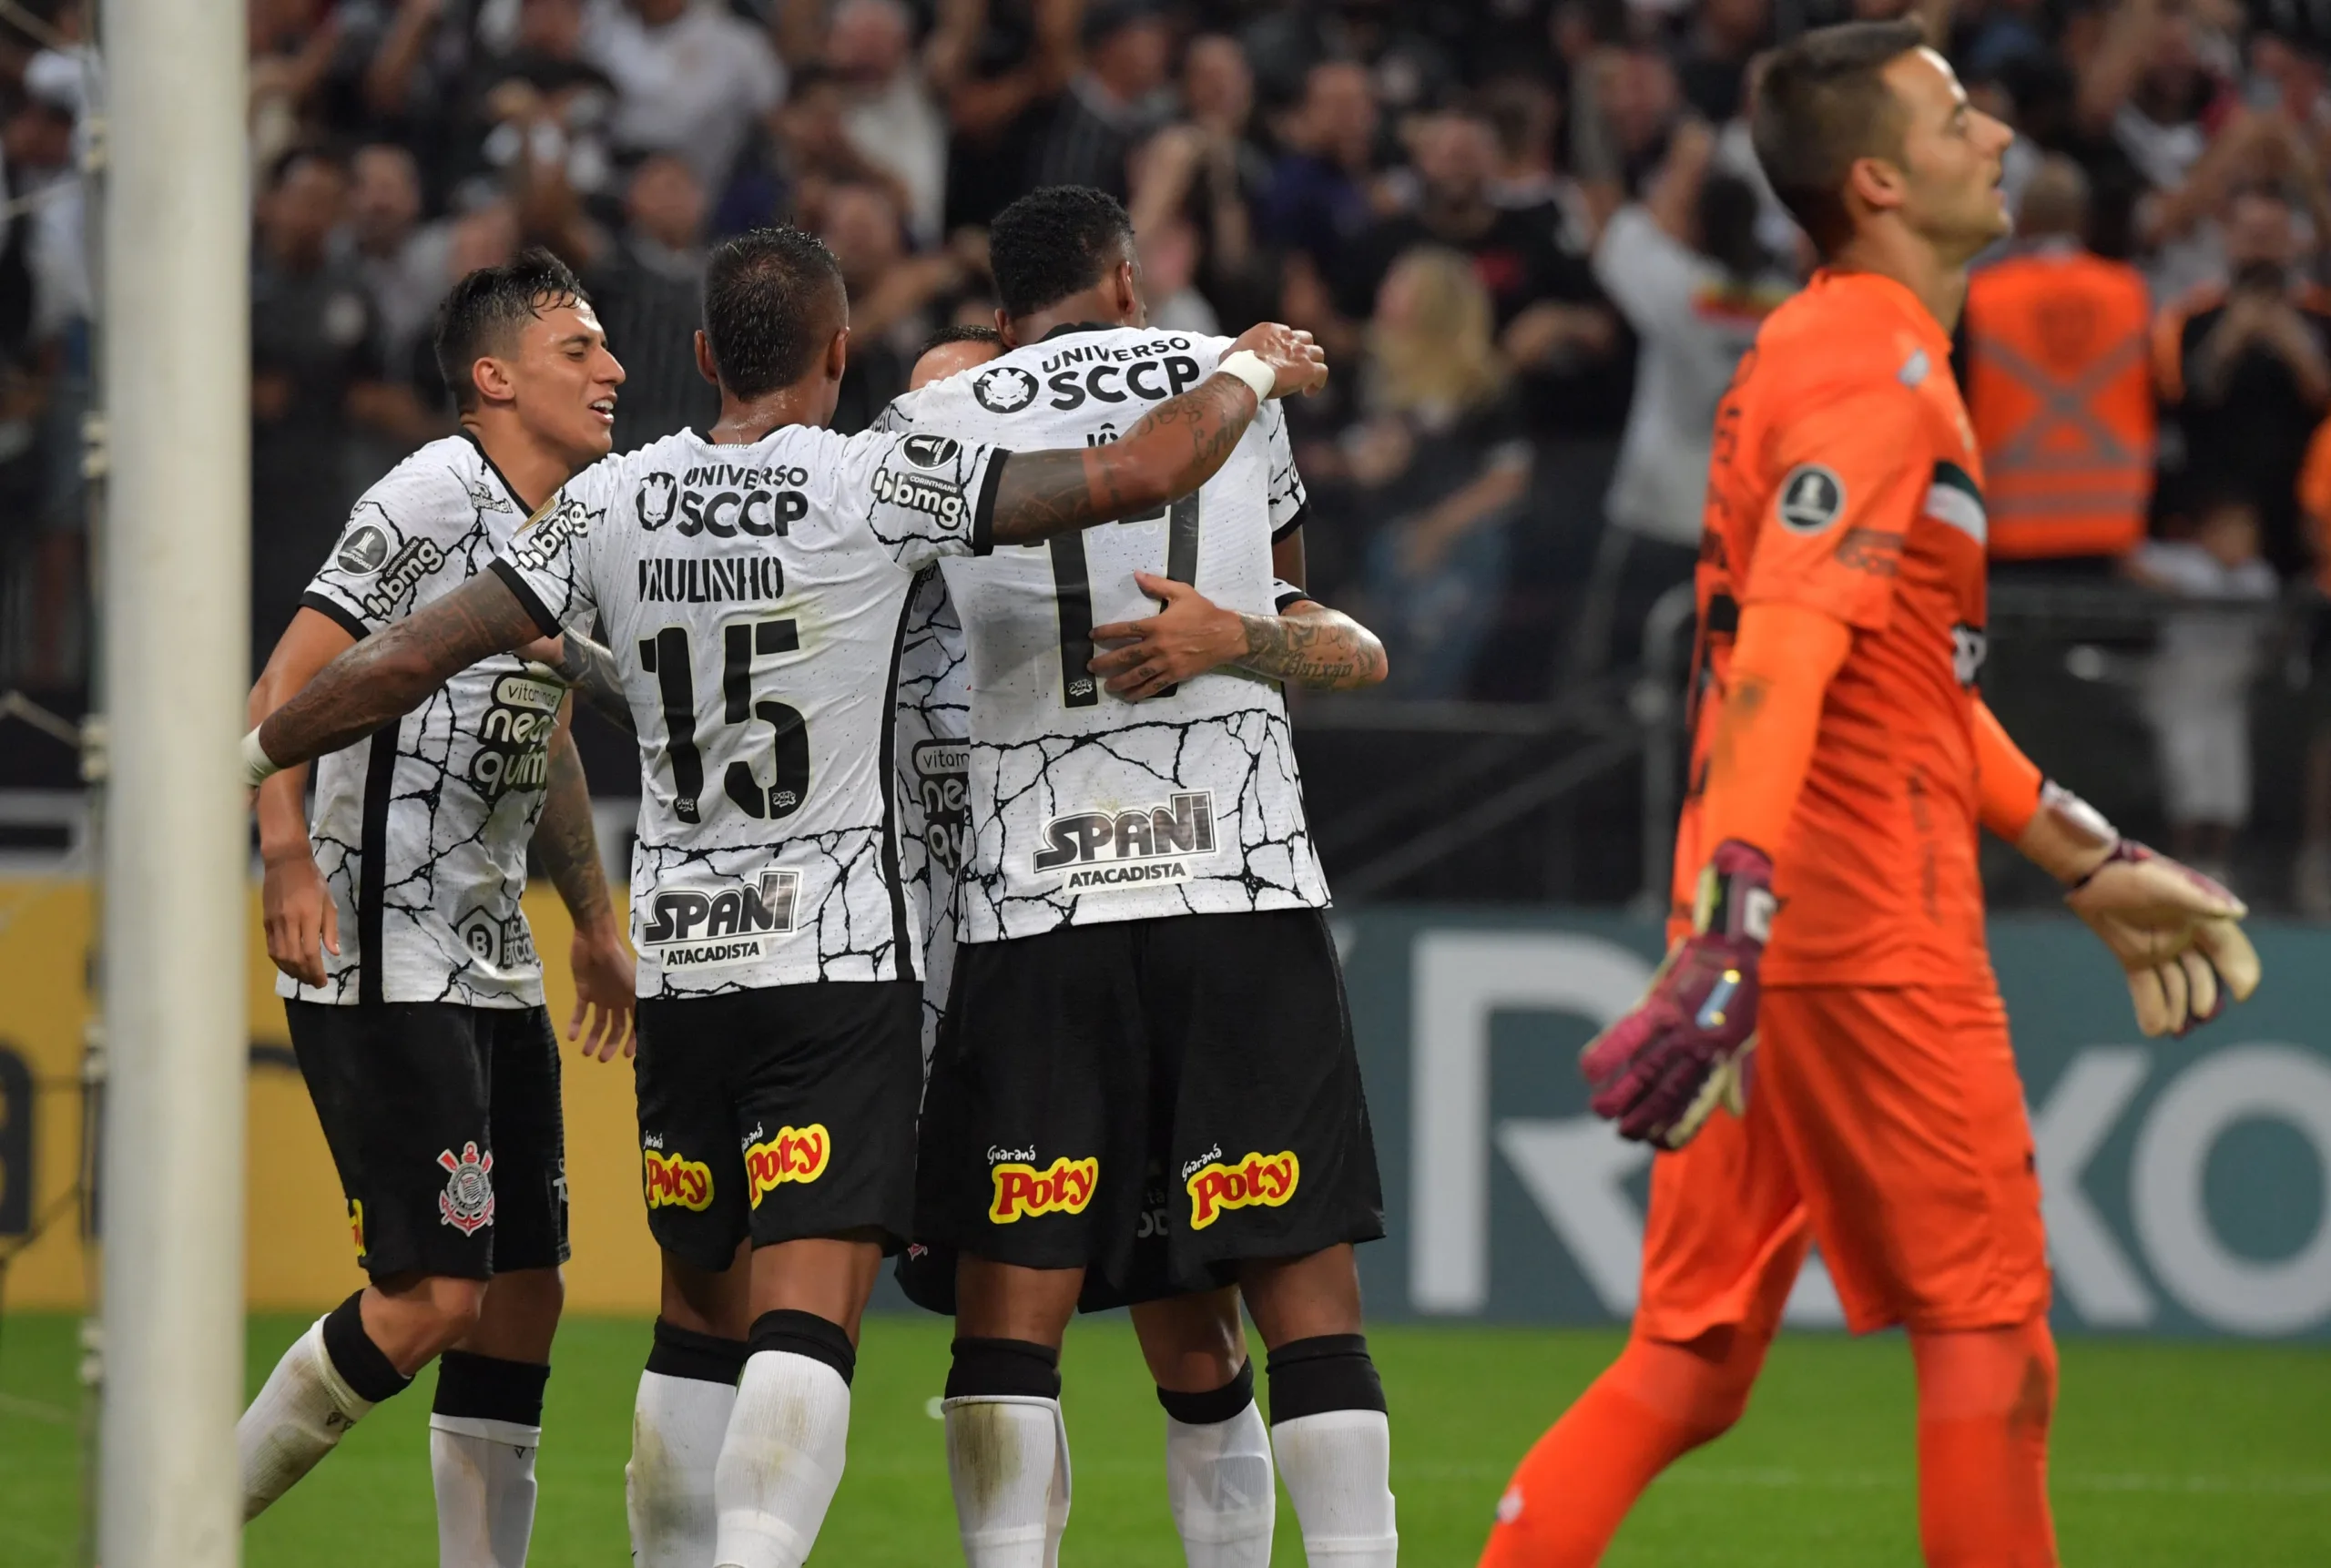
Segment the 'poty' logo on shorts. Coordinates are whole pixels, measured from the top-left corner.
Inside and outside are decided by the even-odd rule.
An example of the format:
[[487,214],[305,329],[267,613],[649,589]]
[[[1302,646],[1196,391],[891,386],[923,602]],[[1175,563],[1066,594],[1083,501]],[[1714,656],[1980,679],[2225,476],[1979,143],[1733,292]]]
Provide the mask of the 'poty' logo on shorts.
[[649,1209],[669,1207],[701,1212],[709,1207],[713,1192],[712,1176],[707,1164],[688,1160],[677,1153],[665,1154],[651,1148],[643,1149],[645,1196]]
[[764,1196],[786,1182],[814,1183],[827,1170],[830,1155],[830,1137],[824,1124],[813,1124],[804,1128],[780,1127],[773,1137],[748,1143],[745,1150],[750,1207],[757,1209]]
[[364,1231],[363,1206],[361,1200],[350,1199],[348,1203],[349,1220],[357,1259],[361,1264],[366,1254],[366,1247]]
[[1192,1203],[1190,1225],[1193,1231],[1206,1228],[1225,1210],[1257,1206],[1278,1207],[1290,1200],[1299,1183],[1299,1162],[1294,1151],[1285,1151],[1274,1156],[1251,1154],[1235,1166],[1213,1161],[1190,1173],[1184,1183]]
[[1088,1207],[1097,1185],[1098,1157],[1074,1160],[1062,1156],[1043,1172],[1028,1163],[1003,1163],[992,1167],[994,1195],[989,1218],[996,1224],[1011,1224],[1024,1217],[1037,1217],[1053,1213],[1080,1214]]

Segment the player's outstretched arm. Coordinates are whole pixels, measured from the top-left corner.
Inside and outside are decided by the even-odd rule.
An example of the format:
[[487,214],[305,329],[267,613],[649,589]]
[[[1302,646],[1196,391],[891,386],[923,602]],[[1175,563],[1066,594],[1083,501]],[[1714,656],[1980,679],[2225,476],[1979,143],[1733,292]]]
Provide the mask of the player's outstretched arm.
[[1096,447],[1013,453],[1004,462],[993,507],[992,539],[998,545],[1025,545],[1073,530],[1148,513],[1196,490],[1222,467],[1267,398],[1315,391],[1328,377],[1324,355],[1307,332],[1269,322],[1255,327],[1234,342],[1216,372],[1189,391],[1154,408],[1120,441]]
[[[255,805],[262,860],[264,930],[270,958],[280,971],[308,985],[321,987],[327,980],[323,951],[338,955],[337,907],[313,858],[305,809],[306,767],[302,765],[281,771],[260,786]],[[294,615],[249,696],[247,721],[256,726],[305,686],[315,673],[356,640],[347,628],[313,608],[304,606]]]
[[410,710],[454,674],[491,654],[514,650],[542,635],[530,613],[497,575],[482,573],[411,616],[345,650],[322,668],[296,697],[274,711],[243,743],[248,782],[257,785],[279,770],[342,748]]
[[1310,600],[1297,600],[1279,614],[1263,615],[1231,611],[1211,602],[1190,584],[1138,571],[1135,578],[1144,592],[1165,602],[1160,615],[1094,627],[1093,641],[1106,649],[1087,665],[1115,695],[1135,702],[1227,664],[1299,686],[1326,689],[1352,689],[1379,683],[1388,672],[1381,641],[1349,616]]
[[1975,730],[1983,823],[2066,887],[2066,904],[2093,930],[2125,970],[2140,1029],[2147,1035],[2179,1034],[2215,1015],[2228,1001],[2246,1001],[2261,980],[2260,960],[2240,924],[2247,910],[2231,891],[2180,863],[2122,836],[2102,815],[2070,791],[2048,780],[2013,742],[1986,705],[1976,703]]
[[569,1041],[582,1041],[584,1054],[606,1061],[620,1048],[630,1056],[636,1001],[636,965],[615,915],[600,858],[586,779],[572,736],[573,696],[563,702],[550,746],[545,802],[533,839],[534,848],[571,916],[575,928],[570,957],[576,998],[567,1032]]

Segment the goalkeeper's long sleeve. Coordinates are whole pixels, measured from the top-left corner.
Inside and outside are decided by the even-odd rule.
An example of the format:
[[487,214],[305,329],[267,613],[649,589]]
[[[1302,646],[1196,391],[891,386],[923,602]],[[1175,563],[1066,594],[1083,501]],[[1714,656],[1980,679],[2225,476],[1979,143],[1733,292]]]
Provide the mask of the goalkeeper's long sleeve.
[[1851,647],[1852,632],[1846,623],[1824,612],[1787,603],[1759,603],[1744,607],[1725,676],[1723,705],[1716,718],[1703,805],[1702,843],[1710,848],[1735,840],[1770,853],[1778,850],[1810,769],[1826,692]]
[[1985,828],[2010,845],[2020,842],[2040,807],[2045,779],[2040,769],[2013,741],[1986,703],[1978,698],[1975,703],[1974,735],[1978,769],[1981,822]]

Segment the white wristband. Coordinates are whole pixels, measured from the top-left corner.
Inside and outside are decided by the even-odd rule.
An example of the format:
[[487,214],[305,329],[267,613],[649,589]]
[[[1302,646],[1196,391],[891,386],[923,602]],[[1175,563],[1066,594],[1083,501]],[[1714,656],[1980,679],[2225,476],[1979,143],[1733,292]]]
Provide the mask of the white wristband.
[[1274,396],[1277,383],[1277,373],[1252,350],[1239,350],[1221,359],[1216,367],[1217,372],[1232,376],[1243,382],[1252,389],[1259,402],[1267,402]]
[[259,728],[255,727],[241,740],[240,750],[248,787],[256,788],[268,778],[281,770],[280,766],[270,758],[260,745]]

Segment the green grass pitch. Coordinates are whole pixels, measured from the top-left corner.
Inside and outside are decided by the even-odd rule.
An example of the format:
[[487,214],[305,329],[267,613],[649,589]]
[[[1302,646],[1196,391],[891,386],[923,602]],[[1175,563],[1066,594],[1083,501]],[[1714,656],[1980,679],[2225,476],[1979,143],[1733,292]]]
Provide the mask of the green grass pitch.
[[[2219,1563],[2257,1568],[2331,1563],[2331,1357],[2325,1349],[2073,1341],[2064,1345],[2053,1487],[2065,1562],[2122,1568]],[[1651,1491],[1606,1560],[1613,1568],[1917,1563],[1909,1365],[1900,1340],[1790,1335],[1776,1349],[1748,1417],[1731,1437],[1688,1460]],[[1512,1461],[1617,1348],[1613,1332],[1389,1327],[1371,1335],[1391,1403],[1404,1563],[1425,1568],[1471,1563]],[[940,1426],[926,1408],[943,1380],[949,1329],[935,1319],[880,1318],[870,1322],[855,1388],[850,1464],[819,1543],[819,1564],[876,1567],[957,1563]],[[1076,1492],[1064,1562],[1116,1568],[1174,1568],[1182,1561],[1164,1504],[1159,1413],[1126,1326],[1105,1319],[1074,1328],[1064,1363]],[[425,1441],[429,1379],[382,1410],[247,1534],[247,1563],[260,1568],[361,1561],[370,1568],[430,1568],[436,1562]],[[625,1568],[622,1481],[631,1395],[648,1337],[642,1322],[577,1319],[563,1328],[549,1398],[533,1563],[543,1568]],[[31,1314],[9,1317],[0,1333],[0,1563],[14,1568],[66,1568],[75,1561],[79,1442],[73,1320]],[[249,1325],[249,1375],[254,1389],[302,1321],[263,1316]],[[1302,1562],[1292,1511],[1281,1496],[1277,1564]]]

